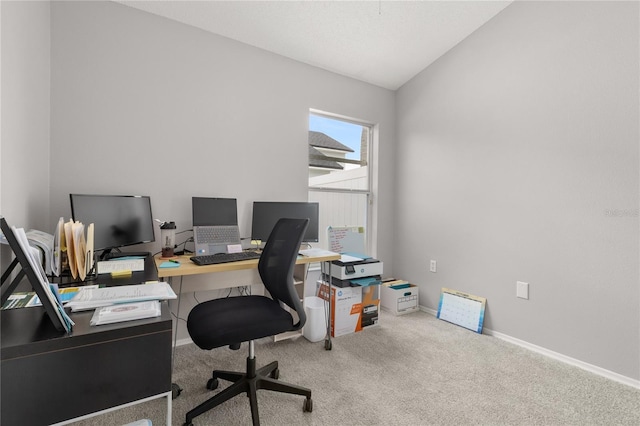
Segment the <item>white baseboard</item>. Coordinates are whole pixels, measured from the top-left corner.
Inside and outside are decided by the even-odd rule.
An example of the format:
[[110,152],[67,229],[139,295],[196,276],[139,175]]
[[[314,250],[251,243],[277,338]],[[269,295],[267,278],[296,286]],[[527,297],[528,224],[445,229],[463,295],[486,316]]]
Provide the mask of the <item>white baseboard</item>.
[[432,310],[434,309],[427,308],[421,305],[419,305],[419,309],[422,311],[426,312],[434,316],[437,316],[437,310]]
[[181,339],[176,341],[176,346],[180,346],[190,344],[194,342],[189,338],[184,338],[186,339]]
[[[500,339],[554,359],[565,363],[574,366],[619,383],[630,386],[640,390],[640,380],[636,380],[605,369],[553,351],[510,336],[484,327],[483,333]],[[437,311],[420,305],[420,310],[437,317]]]

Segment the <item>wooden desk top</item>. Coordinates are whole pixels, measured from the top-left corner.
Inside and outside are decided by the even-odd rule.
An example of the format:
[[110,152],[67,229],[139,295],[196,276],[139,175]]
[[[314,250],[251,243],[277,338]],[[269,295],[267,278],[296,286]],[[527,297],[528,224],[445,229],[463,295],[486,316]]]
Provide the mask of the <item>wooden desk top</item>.
[[[179,256],[173,259],[179,261],[181,266],[169,268],[160,268],[159,265],[167,260],[158,255],[154,258],[158,274],[158,278],[162,278],[210,273],[251,269],[257,268],[258,264],[258,259],[247,260],[217,264],[201,266],[194,264],[190,259],[191,255],[185,255]],[[295,264],[305,264],[331,261],[340,259],[340,254],[326,252],[326,255],[316,256],[299,256]]]

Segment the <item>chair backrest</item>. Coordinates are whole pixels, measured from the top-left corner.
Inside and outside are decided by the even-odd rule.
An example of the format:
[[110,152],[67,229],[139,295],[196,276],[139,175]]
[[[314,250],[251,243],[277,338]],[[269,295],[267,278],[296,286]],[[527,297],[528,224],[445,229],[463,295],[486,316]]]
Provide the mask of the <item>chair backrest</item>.
[[294,267],[304,234],[308,225],[309,219],[294,219],[282,218],[277,222],[268,238],[259,260],[258,269],[260,276],[265,287],[273,299],[286,305],[297,312],[300,321],[294,325],[294,330],[300,329],[306,321],[306,316],[299,296],[294,285]]

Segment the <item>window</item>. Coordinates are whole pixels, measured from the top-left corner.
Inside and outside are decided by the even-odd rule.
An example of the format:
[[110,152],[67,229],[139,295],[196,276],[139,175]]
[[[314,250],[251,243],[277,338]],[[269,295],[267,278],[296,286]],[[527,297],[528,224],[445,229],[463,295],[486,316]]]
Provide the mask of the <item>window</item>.
[[373,135],[373,125],[313,110],[309,114],[309,201],[320,202],[320,232],[319,247],[328,249],[327,234],[326,230],[328,226],[355,226],[364,227],[366,231],[365,237],[368,251],[370,253],[370,213],[371,198],[370,187],[371,144]]

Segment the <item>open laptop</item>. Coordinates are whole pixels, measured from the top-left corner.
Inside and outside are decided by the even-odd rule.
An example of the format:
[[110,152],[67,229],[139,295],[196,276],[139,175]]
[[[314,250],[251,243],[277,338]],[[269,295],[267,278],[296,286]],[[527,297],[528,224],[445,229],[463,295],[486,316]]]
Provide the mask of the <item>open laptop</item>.
[[227,253],[229,245],[241,244],[237,216],[237,202],[235,198],[220,198],[192,197],[193,233],[194,233],[195,253],[197,256],[221,253]]

